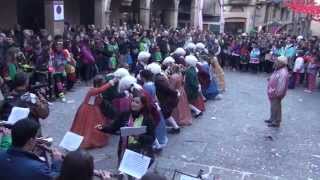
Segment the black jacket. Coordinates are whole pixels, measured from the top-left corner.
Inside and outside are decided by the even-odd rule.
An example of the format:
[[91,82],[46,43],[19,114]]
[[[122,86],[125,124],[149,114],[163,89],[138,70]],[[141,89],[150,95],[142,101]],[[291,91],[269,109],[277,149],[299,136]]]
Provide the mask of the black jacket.
[[[147,127],[147,131],[145,134],[139,135],[138,142],[139,148],[146,149],[151,148],[155,140],[155,126],[151,117],[149,117],[146,115],[144,115],[144,120],[143,118],[142,126],[146,126]],[[127,113],[123,113],[116,119],[118,120],[113,121],[111,125],[105,127],[100,131],[111,134],[115,134],[119,135],[120,128],[122,127],[126,127],[128,124],[129,119],[131,115],[131,112],[125,112]]]
[[42,161],[35,155],[25,151],[19,150],[21,149],[12,148],[4,152],[0,152],[0,180],[23,180],[21,179],[29,180],[49,180],[53,179],[58,176],[61,164],[61,162],[53,162],[51,169],[48,167],[46,163]]

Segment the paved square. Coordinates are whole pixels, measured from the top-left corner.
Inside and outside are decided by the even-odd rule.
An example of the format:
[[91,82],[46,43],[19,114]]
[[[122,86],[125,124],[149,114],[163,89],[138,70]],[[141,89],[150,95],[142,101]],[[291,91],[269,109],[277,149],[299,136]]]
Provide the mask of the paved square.
[[[320,144],[319,140],[320,130],[320,110],[319,106],[320,98],[320,93],[308,94],[304,93],[302,88],[288,91],[288,95],[283,103],[284,114],[282,127],[278,129],[269,129],[263,121],[269,114],[269,106],[266,94],[267,74],[254,74],[234,72],[226,72],[227,91],[221,101],[213,101],[206,104],[207,110],[201,118],[193,121],[193,126],[183,128],[179,135],[170,135],[168,146],[156,160],[154,167],[157,171],[171,177],[175,169],[194,174],[203,169],[207,177],[225,180],[278,180],[286,179],[291,180],[300,179],[315,180],[320,178]],[[52,105],[50,118],[42,122],[45,134],[53,136],[57,144],[71,125],[75,112],[80,104],[88,88],[79,86],[76,91],[67,95],[68,100],[74,100],[65,104],[57,102]],[[90,151],[94,155],[97,168],[116,169],[116,152],[118,137],[113,137],[107,147]]]

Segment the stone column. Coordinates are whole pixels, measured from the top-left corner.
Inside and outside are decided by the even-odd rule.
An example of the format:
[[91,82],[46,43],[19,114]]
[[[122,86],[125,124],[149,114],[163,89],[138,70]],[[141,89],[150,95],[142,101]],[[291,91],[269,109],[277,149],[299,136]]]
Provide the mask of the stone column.
[[178,9],[172,8],[168,9],[166,9],[165,12],[165,25],[167,25],[173,28],[177,28],[178,22]]
[[173,9],[170,9],[169,15],[170,13],[169,25],[173,28],[177,28],[178,24],[178,18],[179,10],[179,6],[180,0],[174,0],[174,5]]
[[57,1],[49,0],[45,0],[45,6],[44,4],[45,10],[45,27],[50,33],[54,35],[61,34],[63,33],[64,29],[64,20],[56,21],[54,19],[54,6],[55,4],[59,4],[63,5],[64,1],[63,0]]
[[200,22],[200,16],[202,16],[202,9],[200,0],[192,0],[191,7],[191,24],[193,27],[194,25],[196,29],[197,28],[199,27],[202,31],[203,22]]
[[111,24],[110,18],[111,14],[111,10],[107,9],[105,13],[105,22],[106,26],[105,27]]
[[150,9],[151,1],[149,0],[140,0],[140,23],[145,29],[149,29],[150,25]]
[[105,28],[105,7],[103,5],[105,0],[95,0],[94,3],[94,23],[96,27],[102,29],[100,28]]
[[64,2],[65,20],[67,22],[71,24],[72,25],[79,25],[80,23],[80,1],[78,0],[68,0]]
[[245,32],[249,33],[254,29],[256,22],[256,13],[255,6],[250,7],[252,6],[248,7],[245,10],[246,13],[247,11],[246,17],[247,21],[246,22]]
[[199,18],[198,17],[198,12],[197,14],[198,10],[198,5],[197,0],[192,0],[191,5],[191,12],[190,16],[191,14],[191,20],[190,18],[191,24],[190,22],[191,26],[197,26]]
[[96,27],[104,29],[108,25],[110,25],[110,15],[111,13],[110,8],[111,0],[95,0],[95,20],[94,18]]

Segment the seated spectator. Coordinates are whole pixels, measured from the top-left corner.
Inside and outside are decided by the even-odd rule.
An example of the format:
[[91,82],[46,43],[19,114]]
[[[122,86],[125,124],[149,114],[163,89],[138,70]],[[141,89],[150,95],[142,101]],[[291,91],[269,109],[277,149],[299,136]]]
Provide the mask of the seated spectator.
[[0,127],[0,150],[6,150],[10,148],[12,143],[11,132],[10,130],[4,127]]
[[58,151],[54,150],[53,153],[53,162],[51,167],[48,167],[47,163],[43,161],[36,155],[32,151],[36,145],[36,141],[35,137],[40,127],[39,123],[33,120],[29,119],[26,119],[19,121],[13,125],[11,135],[12,133],[12,147],[6,151],[0,153],[0,180],[23,180],[21,179],[29,180],[49,180],[54,178],[57,176],[60,164],[62,157]]
[[98,177],[102,180],[107,180],[111,179],[111,176],[109,172],[98,170],[100,171],[95,171],[94,168],[94,164],[93,157],[87,152],[83,150],[78,150],[68,153],[67,155],[64,159],[63,164],[62,162],[61,172],[57,180],[92,180],[94,176]]
[[29,118],[37,121],[40,119],[44,119],[48,117],[49,113],[49,109],[48,104],[45,98],[40,94],[35,95],[35,94],[29,92],[29,79],[27,74],[22,72],[16,74],[14,84],[15,84],[15,88],[9,95],[5,100],[3,107],[0,111],[0,115],[1,117],[0,119],[7,120],[12,109],[14,107],[30,108],[30,111]]

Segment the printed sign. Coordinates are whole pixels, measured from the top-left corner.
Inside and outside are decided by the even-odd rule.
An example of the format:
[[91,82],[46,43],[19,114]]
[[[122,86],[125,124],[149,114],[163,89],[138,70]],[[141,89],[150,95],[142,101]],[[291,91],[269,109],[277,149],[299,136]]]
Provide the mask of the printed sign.
[[54,4],[54,21],[63,21],[64,19],[64,5],[60,4]]

